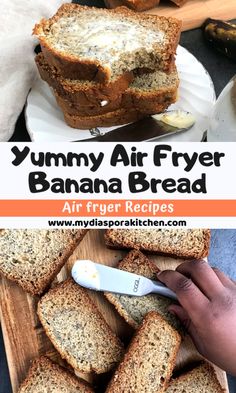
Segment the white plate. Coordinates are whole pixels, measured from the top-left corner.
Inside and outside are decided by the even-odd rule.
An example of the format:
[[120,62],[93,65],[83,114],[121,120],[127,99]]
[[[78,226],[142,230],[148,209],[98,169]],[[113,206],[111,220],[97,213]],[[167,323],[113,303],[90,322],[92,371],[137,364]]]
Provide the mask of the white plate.
[[[204,132],[208,127],[209,121],[209,117],[212,112],[213,106],[215,102],[215,93],[213,83],[208,73],[200,62],[184,48],[179,46],[177,50],[176,63],[180,78],[179,100],[168,109],[182,109],[190,112],[196,117],[196,123],[193,128],[185,132],[174,135],[160,138],[166,141],[201,141]],[[61,111],[57,105],[51,90],[45,82],[38,80],[29,94],[26,109],[26,122],[29,133],[33,141],[39,142],[50,141],[70,141],[87,139],[92,136],[94,131],[74,129],[66,125]],[[98,133],[105,133],[117,127],[104,128],[99,127]]]

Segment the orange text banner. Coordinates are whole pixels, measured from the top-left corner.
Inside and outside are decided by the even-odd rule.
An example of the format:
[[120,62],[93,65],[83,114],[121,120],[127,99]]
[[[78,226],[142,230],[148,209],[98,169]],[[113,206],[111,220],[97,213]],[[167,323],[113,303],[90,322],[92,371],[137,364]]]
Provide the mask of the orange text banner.
[[0,217],[236,217],[236,200],[127,200],[94,200],[85,199],[81,200],[0,200]]

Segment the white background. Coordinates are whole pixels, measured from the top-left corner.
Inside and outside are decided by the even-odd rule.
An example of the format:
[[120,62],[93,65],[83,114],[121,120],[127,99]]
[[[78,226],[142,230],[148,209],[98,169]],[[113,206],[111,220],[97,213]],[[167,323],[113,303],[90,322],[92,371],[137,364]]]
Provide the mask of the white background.
[[[235,199],[236,193],[236,178],[235,174],[236,166],[236,143],[188,143],[171,143],[172,151],[191,154],[195,151],[199,153],[207,151],[214,153],[215,151],[224,152],[226,156],[221,160],[222,164],[221,167],[202,167],[198,161],[190,172],[184,171],[184,163],[179,167],[173,167],[171,160],[171,153],[167,153],[168,157],[162,161],[162,167],[157,167],[153,165],[153,153],[154,147],[158,144],[152,143],[125,143],[126,151],[130,154],[132,146],[136,146],[137,150],[149,153],[148,157],[144,159],[144,167],[126,167],[120,163],[115,167],[111,167],[110,160],[112,152],[117,143],[44,143],[30,144],[20,143],[9,143],[0,145],[0,167],[2,168],[0,174],[0,199],[76,199],[80,198],[85,199],[91,198],[98,199],[108,198],[113,199]],[[64,178],[71,178],[79,181],[82,177],[97,178],[107,180],[114,177],[121,178],[123,185],[122,194],[114,193],[107,194],[103,193],[95,194],[82,193],[78,194],[74,193],[69,194],[53,193],[50,190],[43,192],[32,194],[29,189],[28,182],[28,178],[29,172],[42,171],[47,173],[47,180],[57,177]],[[14,156],[10,149],[14,146],[18,146],[22,150],[26,145],[30,147],[32,153],[44,152],[65,153],[71,151],[78,154],[82,152],[88,154],[92,152],[97,155],[100,151],[106,154],[100,167],[96,172],[92,172],[89,167],[61,167],[40,167],[32,165],[29,155],[21,165],[16,167],[11,164]],[[171,177],[177,179],[182,177],[186,177],[193,181],[200,177],[201,173],[206,173],[207,181],[207,194],[197,194],[167,193],[160,189],[159,193],[153,193],[149,190],[139,193],[133,194],[129,191],[128,182],[128,173],[132,171],[145,171],[148,179],[152,177],[163,179]]]

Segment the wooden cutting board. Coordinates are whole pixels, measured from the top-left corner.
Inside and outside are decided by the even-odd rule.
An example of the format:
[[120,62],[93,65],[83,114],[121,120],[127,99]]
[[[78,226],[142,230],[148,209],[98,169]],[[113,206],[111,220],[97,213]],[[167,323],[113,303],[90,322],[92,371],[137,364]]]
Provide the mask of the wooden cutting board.
[[[1,277],[0,288],[1,321],[13,392],[16,393],[20,384],[25,377],[30,364],[31,360],[40,355],[45,354],[51,358],[63,364],[62,360],[49,341],[44,332],[37,317],[36,310],[38,298],[28,295],[15,284]],[[68,262],[66,267],[61,271],[56,280],[61,281],[66,278],[73,263],[76,259],[91,259],[101,263],[116,266],[117,262],[127,253],[124,251],[110,250],[105,247],[102,230],[90,230],[81,242]],[[102,294],[88,292],[96,303],[108,323],[111,327],[120,337],[127,344],[133,332],[132,330],[116,312]],[[191,363],[201,359],[193,345],[189,337],[186,337],[181,345],[176,364],[176,369],[180,369]],[[151,256],[150,258],[157,264],[160,269],[169,268],[175,268],[182,261],[160,256]],[[104,392],[104,386],[109,376],[101,376],[95,377],[91,375],[83,375],[87,380],[94,383],[98,386],[98,391]],[[221,385],[229,392],[225,373],[216,368],[217,374]]]
[[[169,1],[167,0],[165,1],[161,1],[159,6],[151,10],[145,11],[148,13],[175,17],[183,21],[183,31],[189,30],[195,28],[200,27],[202,24],[208,17],[227,20],[236,18],[236,0],[228,0],[224,1],[220,0],[189,0],[186,4],[181,7],[178,7]],[[112,8],[117,6],[122,5],[122,0],[105,0],[105,3],[109,3]]]

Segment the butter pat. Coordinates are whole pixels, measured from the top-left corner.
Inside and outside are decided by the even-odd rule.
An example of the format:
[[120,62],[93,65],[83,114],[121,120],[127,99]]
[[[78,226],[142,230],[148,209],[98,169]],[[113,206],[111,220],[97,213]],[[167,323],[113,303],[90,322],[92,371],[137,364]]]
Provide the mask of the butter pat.
[[187,129],[194,125],[196,120],[195,121],[195,117],[189,112],[186,112],[181,110],[177,110],[175,111],[171,111],[161,114],[152,116],[155,118],[155,119],[171,126],[181,129]]

